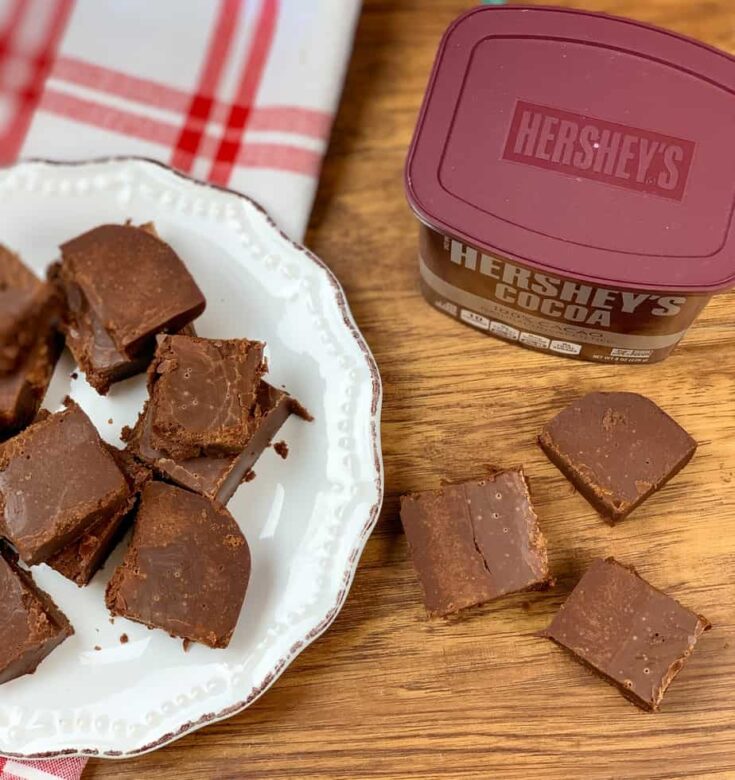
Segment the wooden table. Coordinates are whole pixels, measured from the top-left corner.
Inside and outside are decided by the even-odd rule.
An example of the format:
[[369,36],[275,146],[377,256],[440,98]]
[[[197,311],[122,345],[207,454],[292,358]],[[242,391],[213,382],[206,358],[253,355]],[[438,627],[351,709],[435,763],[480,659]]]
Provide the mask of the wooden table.
[[[614,367],[583,364],[524,351],[476,333],[431,309],[417,292],[416,225],[403,199],[402,164],[441,31],[469,3],[462,0],[366,0],[348,80],[307,243],[329,263],[346,288],[353,311],[381,367],[385,388],[383,435],[387,487],[384,514],[365,551],[348,603],[330,631],[300,657],[267,695],[241,715],[194,734],[156,753],[123,763],[91,761],[84,780],[168,779],[487,778],[516,779],[567,778],[735,778],[735,296],[723,296],[711,304],[678,351],[665,363],[650,367]],[[482,608],[460,622],[427,621],[398,518],[399,494],[483,473],[484,463],[526,464],[559,586],[552,592],[513,598]],[[708,616],[715,625],[670,691],[661,715],[645,715],[533,633],[545,625],[593,557],[611,553],[634,565],[655,584]],[[553,412],[578,394],[598,388],[635,390],[651,396],[683,423],[702,444],[692,464],[630,520],[610,530],[536,449],[533,434]],[[561,5],[592,8],[652,21],[735,52],[735,2],[726,0],[556,0]]]

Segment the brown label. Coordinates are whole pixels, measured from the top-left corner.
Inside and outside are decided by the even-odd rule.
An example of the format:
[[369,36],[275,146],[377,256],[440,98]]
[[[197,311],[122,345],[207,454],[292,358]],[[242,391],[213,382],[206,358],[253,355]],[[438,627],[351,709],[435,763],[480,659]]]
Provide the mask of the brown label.
[[669,354],[708,300],[710,296],[603,287],[541,271],[493,254],[422,226],[420,246],[420,263],[424,292],[436,307],[476,328],[532,348],[602,362],[640,363],[655,362]]
[[655,195],[676,200],[683,198],[695,148],[694,142],[656,132],[518,100],[503,154],[504,159]]

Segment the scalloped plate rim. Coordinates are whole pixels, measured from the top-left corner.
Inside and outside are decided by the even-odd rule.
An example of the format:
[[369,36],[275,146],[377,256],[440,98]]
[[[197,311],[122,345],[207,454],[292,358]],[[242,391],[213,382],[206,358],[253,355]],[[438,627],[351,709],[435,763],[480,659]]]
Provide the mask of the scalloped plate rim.
[[381,443],[382,381],[376,361],[353,316],[342,285],[328,265],[310,250],[284,233],[263,206],[250,197],[229,188],[196,179],[152,158],[133,155],[111,155],[77,160],[57,160],[38,157],[26,158],[0,168],[0,177],[10,172],[35,165],[77,168],[96,165],[134,163],[155,166],[193,186],[223,192],[248,203],[264,223],[264,228],[273,231],[292,249],[325,272],[344,324],[366,362],[372,382],[371,415],[371,440],[375,469],[376,501],[370,508],[365,522],[348,557],[348,563],[334,604],[320,621],[308,631],[304,637],[293,644],[288,653],[276,663],[261,685],[250,690],[244,699],[218,712],[205,714],[193,722],[186,722],[177,730],[139,747],[123,751],[99,750],[95,748],[81,748],[32,753],[0,752],[0,756],[22,760],[41,760],[76,757],[110,759],[126,759],[152,752],[204,727],[237,715],[253,704],[273,685],[300,654],[330,628],[343,607],[355,576],[362,553],[372,531],[377,523],[384,499],[384,470]]

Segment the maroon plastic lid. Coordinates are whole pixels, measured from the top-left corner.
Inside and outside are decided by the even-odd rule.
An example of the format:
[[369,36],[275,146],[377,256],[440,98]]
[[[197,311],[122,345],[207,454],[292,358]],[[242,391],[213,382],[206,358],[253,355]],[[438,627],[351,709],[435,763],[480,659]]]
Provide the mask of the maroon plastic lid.
[[735,285],[735,58],[693,40],[637,22],[591,13],[556,8],[477,8],[460,17],[446,32],[438,53],[406,167],[407,192],[413,208],[425,223],[483,248],[562,275],[624,287],[664,290],[715,291]]

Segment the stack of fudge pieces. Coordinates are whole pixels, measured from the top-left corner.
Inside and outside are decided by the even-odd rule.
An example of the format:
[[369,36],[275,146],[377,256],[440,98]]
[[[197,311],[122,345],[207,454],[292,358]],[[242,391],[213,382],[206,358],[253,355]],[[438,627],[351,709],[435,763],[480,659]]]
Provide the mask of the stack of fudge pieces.
[[[192,323],[205,309],[205,298],[180,258],[149,224],[138,227],[129,224],[99,226],[61,246],[61,260],[49,266],[47,282],[36,278],[10,250],[0,249],[0,571],[5,597],[0,603],[0,624],[12,638],[0,648],[0,683],[34,671],[40,662],[74,630],[51,598],[37,586],[27,568],[44,563],[81,587],[87,585],[132,524],[132,538],[121,565],[113,573],[105,593],[110,612],[213,648],[227,647],[237,624],[250,577],[250,551],[243,533],[225,506],[239,485],[253,477],[252,467],[290,415],[312,419],[295,398],[265,382],[264,343],[245,339],[210,339],[197,337]],[[148,370],[149,397],[135,427],[124,431],[124,451],[105,443],[82,408],[67,397],[62,410],[52,414],[40,408],[64,342],[94,389],[105,395],[114,383]]]
[[[401,497],[401,517],[429,616],[448,616],[512,593],[550,588],[554,583],[548,567],[547,549],[522,468],[492,472],[487,478]],[[624,696],[643,709],[657,712],[667,689],[688,658],[702,633],[711,627],[709,621],[649,584],[632,568],[610,557],[594,561],[542,636],[555,642],[573,657],[619,689]],[[610,526],[622,521],[689,463],[698,446],[692,437],[652,401],[638,394],[594,392],[578,399],[549,422],[537,438],[543,451]]]

